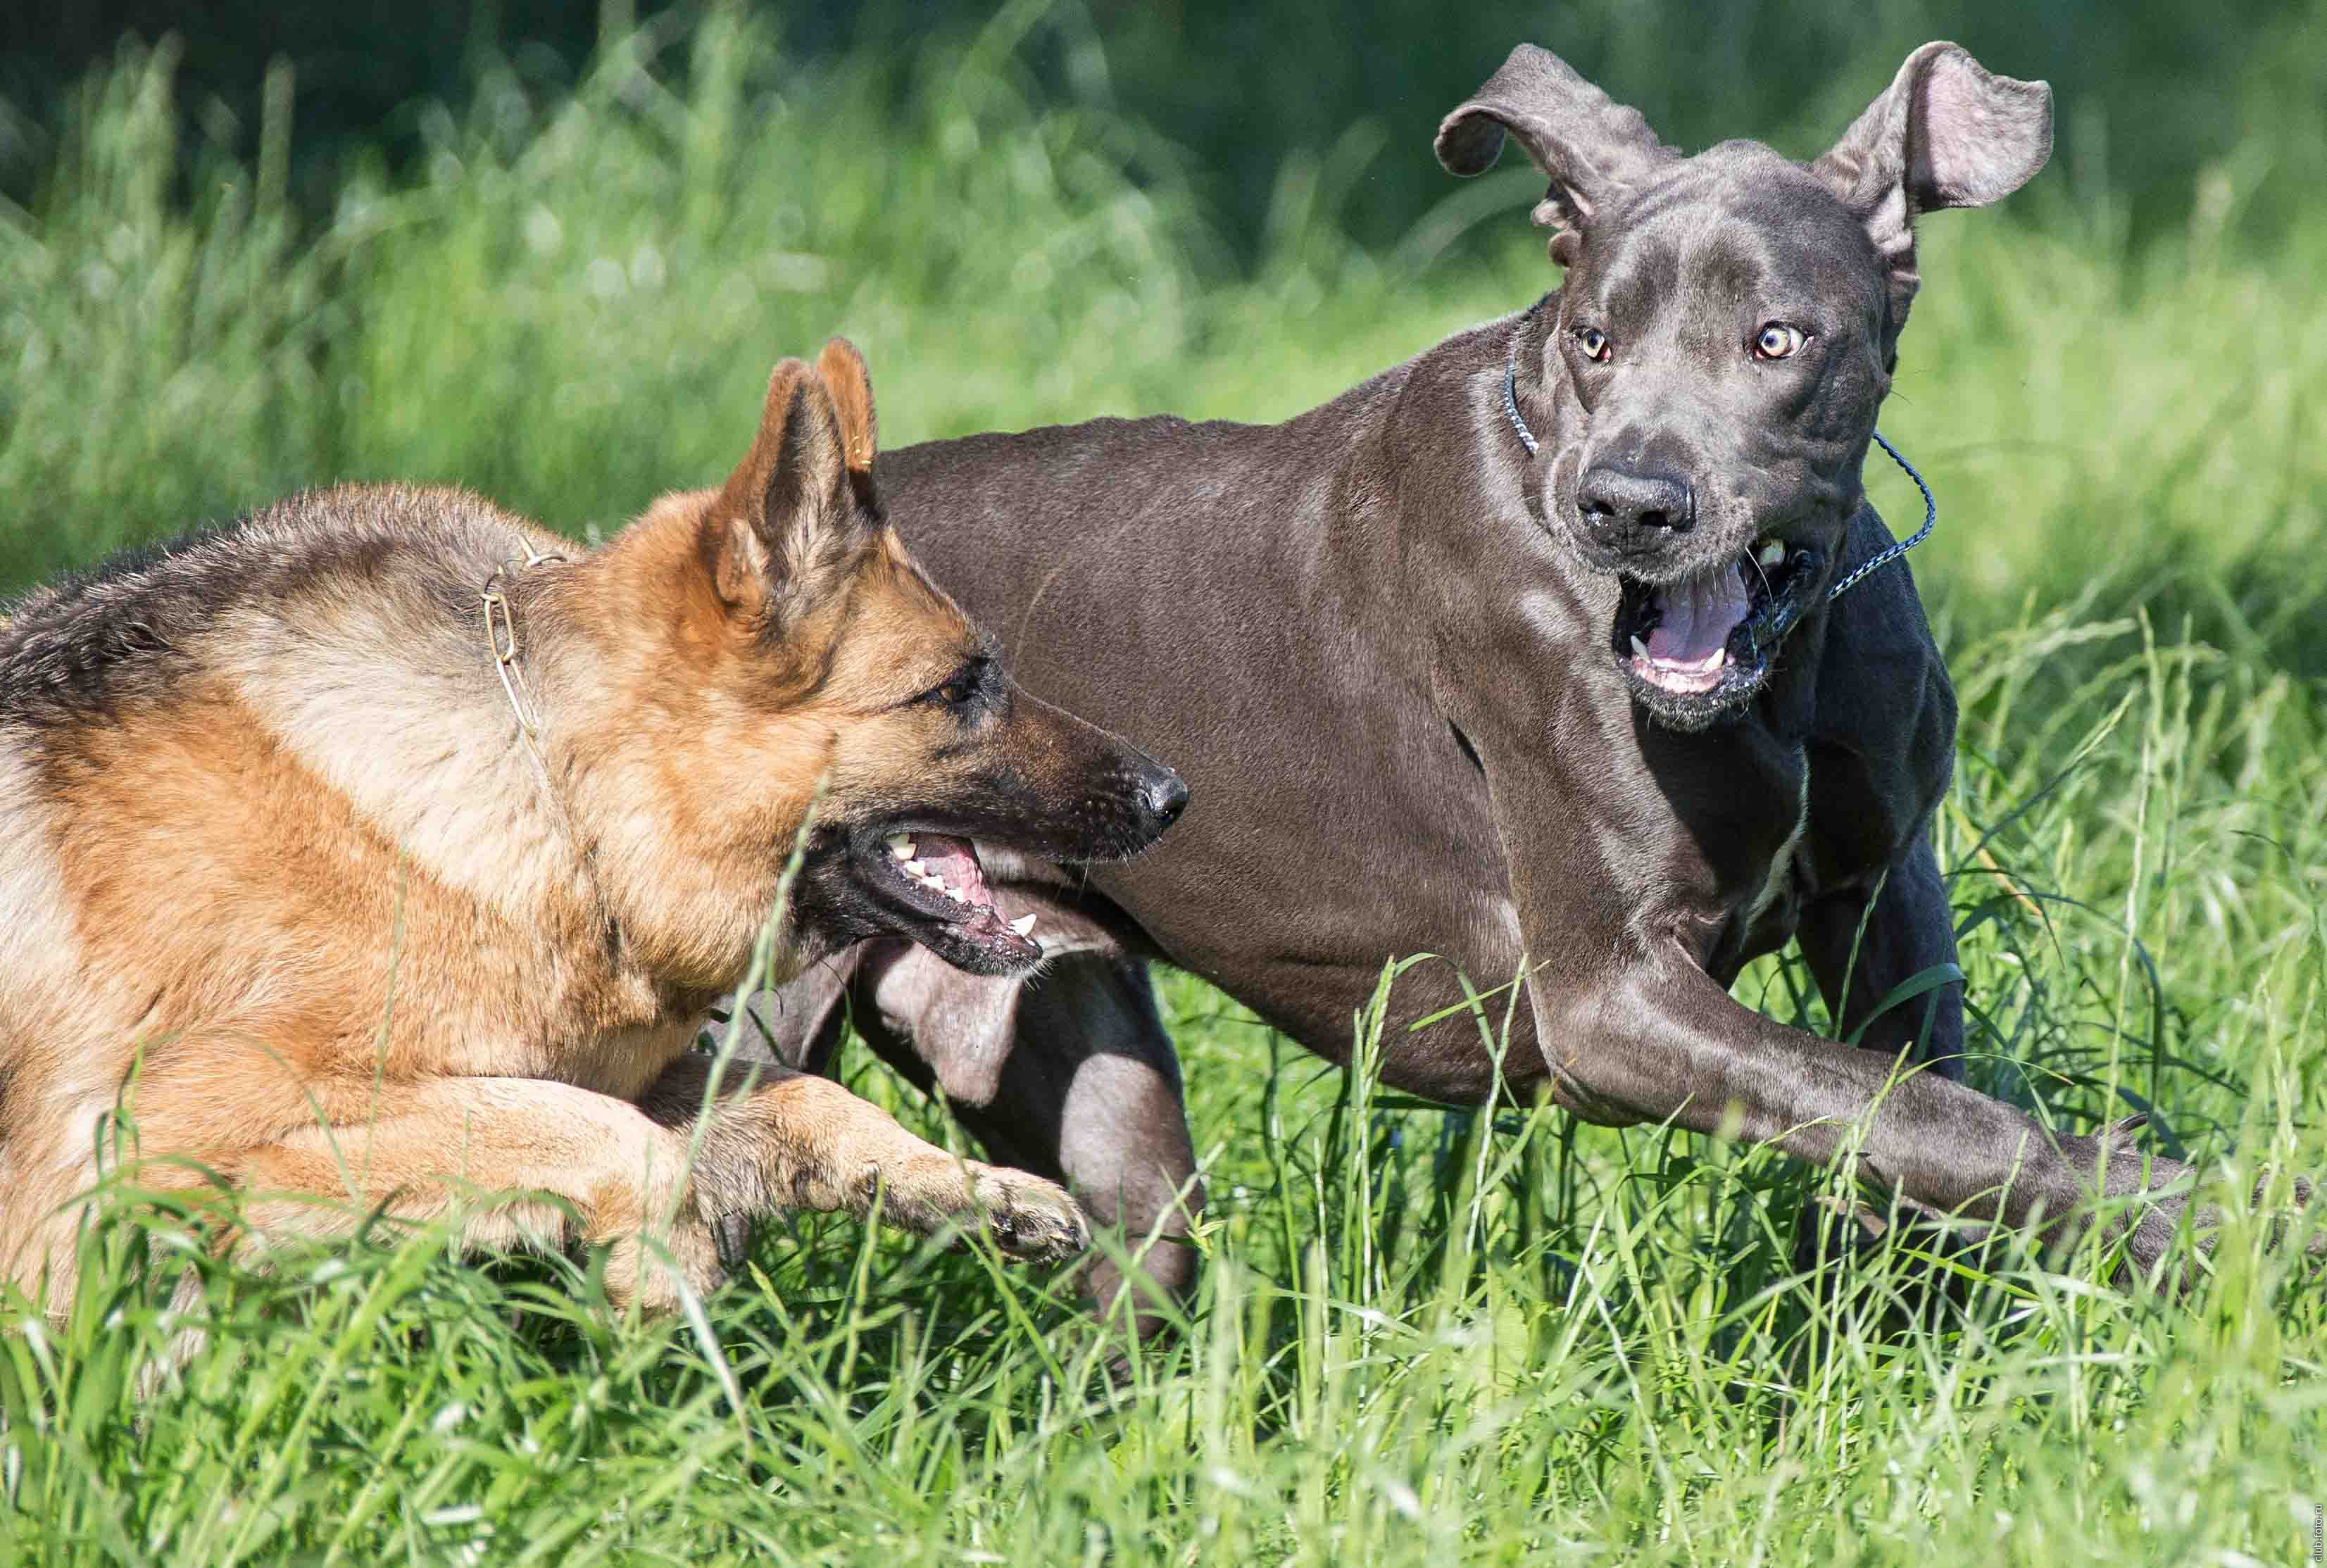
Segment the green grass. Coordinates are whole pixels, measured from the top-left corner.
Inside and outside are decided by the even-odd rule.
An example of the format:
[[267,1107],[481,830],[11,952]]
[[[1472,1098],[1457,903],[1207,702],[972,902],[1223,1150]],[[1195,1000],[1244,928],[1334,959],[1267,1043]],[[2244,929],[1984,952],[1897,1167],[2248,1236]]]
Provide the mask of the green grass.
[[[379,1235],[255,1275],[205,1265],[195,1313],[211,1337],[179,1389],[136,1402],[134,1371],[172,1333],[173,1218],[126,1200],[107,1205],[72,1321],[0,1336],[0,1563],[2303,1563],[2327,1481],[2327,1306],[2237,1203],[2205,1282],[2180,1302],[2102,1289],[2106,1260],[2003,1255],[1959,1319],[1877,1333],[1886,1265],[1839,1297],[1808,1290],[1789,1264],[1792,1210],[1829,1177],[1687,1136],[1582,1128],[1549,1112],[1483,1122],[1377,1103],[1366,1078],[1326,1070],[1198,983],[1165,984],[1213,1208],[1187,1330],[1128,1369],[1045,1277],[817,1220],[770,1232],[700,1321],[619,1321],[581,1261],[477,1266],[447,1257],[439,1234]],[[416,182],[351,171],[328,223],[304,223],[281,199],[282,125],[255,164],[195,149],[174,191],[167,60],[134,57],[88,86],[40,201],[0,229],[0,574],[20,583],[128,542],[341,476],[457,479],[565,528],[612,527],[661,489],[717,478],[747,438],[769,362],[846,331],[868,351],[890,442],[1107,412],[1285,415],[1547,285],[1522,173],[1458,191],[1398,248],[1353,247],[1336,217],[1369,158],[1426,158],[1425,146],[1369,146],[1283,172],[1257,262],[1233,261],[1190,192],[1126,174],[1173,162],[1097,102],[1036,98],[1015,60],[1024,10],[914,61],[906,113],[881,110],[869,62],[802,73],[721,11],[672,45],[694,55],[679,94],[664,61],[611,56],[572,98],[536,102],[513,73],[485,71],[467,108],[421,115],[433,151]],[[2252,156],[2208,176],[2188,233],[2129,251],[2102,195],[1929,222],[1921,294],[1885,428],[1939,487],[1941,528],[1916,560],[1966,701],[1958,788],[1942,815],[1984,1086],[2078,1128],[2143,1103],[2234,1192],[2257,1171],[2327,1170],[2327,314],[2317,218],[2266,252],[2233,242],[2236,210],[2274,165],[2263,124]],[[1757,964],[1738,994],[1778,1017],[1824,1027],[1798,964]],[[851,1083],[939,1139],[948,1125],[852,1050]],[[1904,518],[1912,491],[1883,474],[1877,499]]]

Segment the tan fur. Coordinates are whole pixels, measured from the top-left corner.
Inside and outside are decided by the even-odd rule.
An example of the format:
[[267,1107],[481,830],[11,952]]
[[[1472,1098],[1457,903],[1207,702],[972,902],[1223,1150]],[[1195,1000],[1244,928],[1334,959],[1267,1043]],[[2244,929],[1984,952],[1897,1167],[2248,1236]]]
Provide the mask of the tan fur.
[[[592,555],[453,491],[357,488],[304,499],[247,526],[232,548],[285,563],[285,582],[233,599],[173,649],[190,667],[165,683],[124,684],[102,719],[60,723],[0,708],[0,1271],[62,1304],[79,1206],[99,1173],[93,1152],[108,1112],[135,1130],[138,1181],[185,1189],[203,1167],[245,1190],[243,1245],[281,1233],[327,1234],[384,1203],[407,1219],[457,1213],[473,1246],[612,1244],[610,1290],[657,1308],[715,1278],[715,1227],[780,1206],[883,1213],[922,1230],[985,1215],[1030,1253],[1079,1244],[1080,1218],[1051,1183],[953,1160],[827,1081],[767,1069],[710,1097],[706,1059],[687,1054],[708,1005],[741,982],[811,800],[863,801],[942,773],[939,718],[909,703],[977,648],[976,631],[912,565],[845,471],[871,460],[872,407],[860,359],[840,344],[820,371],[790,360],[775,372],[759,438],[725,488],[668,497]],[[481,593],[498,568],[539,735],[528,740],[489,652]],[[9,635],[30,639],[52,595],[19,605]],[[807,930],[777,955],[780,979],[815,949]]]
[[856,473],[870,474],[875,453],[875,425],[867,369],[861,355],[843,339],[830,341],[819,357],[818,370],[833,397],[848,469]]

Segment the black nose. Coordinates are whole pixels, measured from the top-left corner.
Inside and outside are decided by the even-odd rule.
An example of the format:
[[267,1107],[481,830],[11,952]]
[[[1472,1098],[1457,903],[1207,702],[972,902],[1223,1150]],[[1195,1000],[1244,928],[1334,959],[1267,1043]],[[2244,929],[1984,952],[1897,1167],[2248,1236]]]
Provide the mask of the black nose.
[[1578,502],[1584,524],[1601,541],[1612,546],[1649,546],[1659,542],[1662,531],[1684,532],[1695,524],[1693,490],[1684,477],[1664,470],[1634,469],[1610,463],[1596,463],[1585,472],[1578,488]]
[[1190,798],[1187,786],[1176,772],[1166,769],[1159,769],[1144,782],[1139,791],[1140,804],[1155,821],[1158,833],[1169,826],[1181,815]]

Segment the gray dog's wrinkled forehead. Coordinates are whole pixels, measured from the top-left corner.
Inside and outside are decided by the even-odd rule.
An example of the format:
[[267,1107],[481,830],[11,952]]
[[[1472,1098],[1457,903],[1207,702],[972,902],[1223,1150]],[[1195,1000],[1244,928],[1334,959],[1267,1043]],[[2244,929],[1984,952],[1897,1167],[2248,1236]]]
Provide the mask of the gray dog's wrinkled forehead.
[[1667,303],[1678,309],[1684,284],[1775,309],[1797,301],[1805,311],[1812,301],[1864,305],[1879,315],[1886,294],[1885,261],[1860,219],[1812,171],[1759,143],[1734,140],[1665,165],[1648,183],[1608,203],[1596,221],[1572,238],[1562,259],[1585,270],[1570,277],[1570,285],[1606,286],[1650,271],[1661,275]]
[[1628,231],[1655,227],[1687,213],[1710,228],[1747,226],[1776,237],[1789,237],[1841,249],[1846,256],[1871,255],[1871,241],[1861,219],[1832,188],[1811,169],[1756,141],[1731,139],[1687,158],[1677,157],[1658,167],[1647,181],[1607,201],[1592,228]]

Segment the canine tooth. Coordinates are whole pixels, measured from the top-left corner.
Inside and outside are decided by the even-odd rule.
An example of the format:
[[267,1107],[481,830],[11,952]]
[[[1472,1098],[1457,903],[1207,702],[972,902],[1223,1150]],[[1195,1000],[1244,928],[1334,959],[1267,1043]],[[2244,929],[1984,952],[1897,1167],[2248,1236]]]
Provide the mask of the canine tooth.
[[1774,567],[1781,564],[1785,555],[1785,546],[1780,541],[1772,539],[1763,544],[1757,553],[1756,559],[1760,565],[1766,568]]
[[1010,929],[1014,933],[1022,938],[1027,937],[1034,928],[1037,918],[1035,914],[1030,913],[1018,919],[1009,923]]
[[1642,639],[1635,633],[1631,639],[1631,650],[1635,657],[1645,660],[1649,658],[1648,647]]
[[900,832],[888,835],[885,841],[892,857],[900,861],[911,861],[914,856],[917,843],[912,834]]

